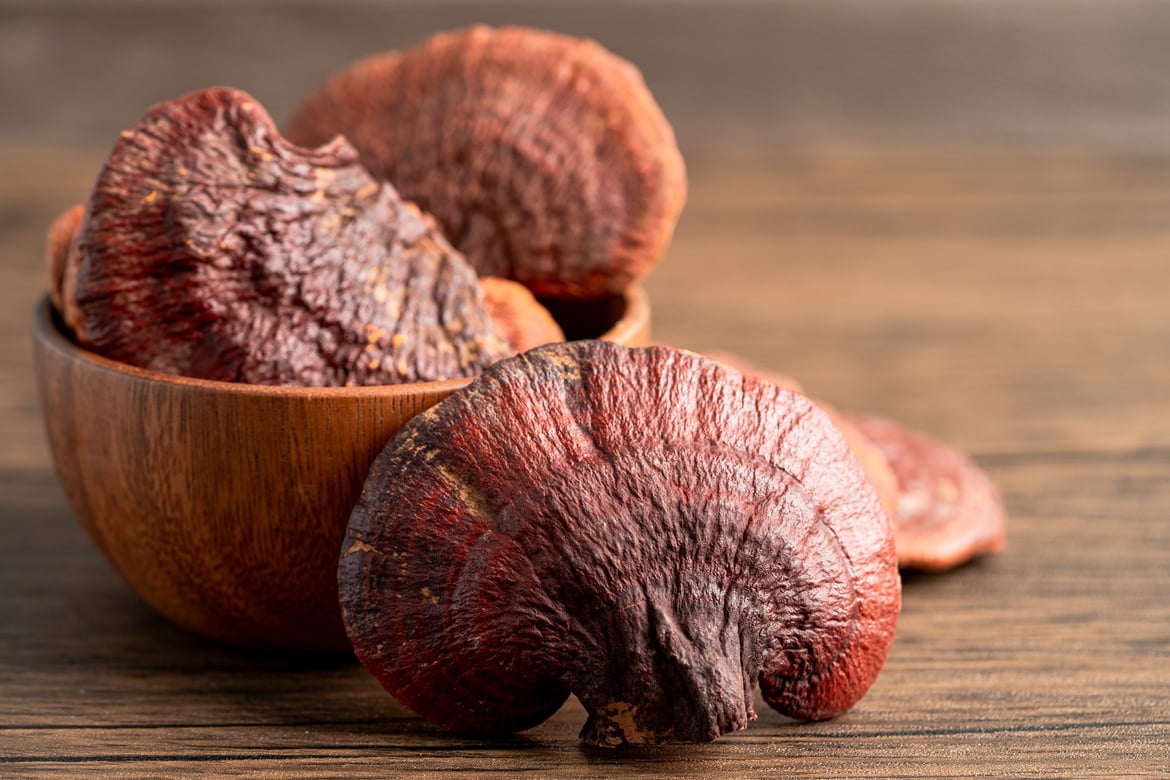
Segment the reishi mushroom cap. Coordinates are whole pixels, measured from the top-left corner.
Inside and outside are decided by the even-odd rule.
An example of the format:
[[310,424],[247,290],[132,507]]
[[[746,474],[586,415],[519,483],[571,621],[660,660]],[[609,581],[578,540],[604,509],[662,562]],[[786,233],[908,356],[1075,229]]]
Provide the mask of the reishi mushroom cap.
[[754,720],[753,691],[759,681],[765,701],[784,714],[808,720],[832,717],[851,707],[870,687],[889,653],[900,603],[900,581],[889,522],[869,481],[838,431],[808,399],[688,353],[661,347],[632,349],[585,340],[545,346],[498,363],[462,390],[412,420],[376,459],[349,522],[338,567],[344,623],[359,659],[401,703],[454,732],[488,734],[518,731],[542,722],[573,692],[590,714],[580,737],[595,745],[708,741]]
[[98,176],[87,203],[76,279],[64,293],[66,311],[76,304],[75,336],[82,344],[110,358],[161,372],[208,379],[274,385],[370,385],[471,376],[511,352],[495,331],[485,311],[476,274],[438,232],[432,220],[401,199],[390,185],[376,180],[358,163],[357,153],[340,138],[316,149],[300,148],[281,137],[268,113],[249,94],[230,88],[209,88],[154,106],[139,123],[122,133]]
[[[855,426],[850,417],[823,401],[817,400],[817,404],[828,416],[844,437],[850,448],[872,481],[887,512],[893,512],[896,504],[898,487],[896,478],[883,452]],[[791,375],[757,366],[737,354],[720,351],[707,351],[706,356],[712,360],[746,374],[787,389],[804,392],[801,383]]]
[[883,455],[896,481],[891,516],[899,561],[903,568],[937,572],[955,567],[977,556],[1002,550],[1006,542],[1006,513],[999,491],[990,477],[963,453],[928,435],[882,417],[851,412],[841,415]]
[[685,168],[672,129],[635,66],[592,41],[529,28],[477,26],[438,35],[411,49],[372,56],[339,73],[308,98],[285,129],[290,140],[313,146],[342,133],[358,150],[365,166],[436,218],[448,239],[464,253],[480,275],[520,280],[540,297],[590,298],[621,291],[646,274],[665,251],[686,198]]

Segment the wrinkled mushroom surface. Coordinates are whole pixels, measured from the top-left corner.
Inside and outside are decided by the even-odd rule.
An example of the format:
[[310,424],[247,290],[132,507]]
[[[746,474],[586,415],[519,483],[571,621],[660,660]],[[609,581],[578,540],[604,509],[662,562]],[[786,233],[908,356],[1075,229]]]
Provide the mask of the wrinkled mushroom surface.
[[927,435],[887,419],[847,412],[843,417],[884,456],[896,480],[895,500],[891,514],[899,562],[905,568],[927,571],[943,571],[979,555],[1000,551],[1005,545],[1006,514],[998,490],[988,475],[961,452]]
[[571,342],[540,348],[497,364],[466,388],[410,422],[376,459],[347,529],[338,573],[344,621],[359,658],[400,702],[457,733],[506,733],[539,724],[573,692],[590,714],[581,739],[596,745],[712,740],[753,720],[753,691],[758,681],[768,704],[797,719],[831,718],[854,704],[873,683],[891,646],[901,590],[889,523],[868,480],[827,417],[804,397],[742,375],[696,355],[664,348],[630,349],[599,342]]
[[760,367],[740,355],[725,351],[715,350],[702,353],[708,358],[720,364],[737,371],[775,385],[781,388],[803,393],[804,391],[802,384],[794,377],[785,373]]
[[[883,452],[855,426],[850,417],[824,401],[816,400],[817,404],[828,416],[844,437],[850,448],[872,481],[887,512],[893,512],[896,504],[898,488],[896,478]],[[705,353],[710,359],[749,375],[787,389],[803,392],[802,384],[793,377],[787,374],[759,367],[737,354],[719,351]]]
[[685,169],[672,130],[635,67],[591,41],[538,30],[479,26],[435,36],[416,48],[369,57],[334,77],[306,101],[286,129],[290,140],[313,146],[342,133],[355,146],[368,168],[436,218],[446,235],[482,275],[511,278],[526,284],[537,296],[588,298],[621,291],[646,273],[667,247],[685,200]]
[[96,179],[81,237],[81,263],[71,292],[80,315],[75,334],[82,343],[107,357],[162,372],[209,379],[276,385],[367,385],[469,376],[510,353],[485,314],[475,273],[423,215],[362,168],[353,149],[339,139],[317,149],[300,148],[281,138],[267,112],[247,94],[230,88],[206,89],[156,106],[136,125],[123,133]]

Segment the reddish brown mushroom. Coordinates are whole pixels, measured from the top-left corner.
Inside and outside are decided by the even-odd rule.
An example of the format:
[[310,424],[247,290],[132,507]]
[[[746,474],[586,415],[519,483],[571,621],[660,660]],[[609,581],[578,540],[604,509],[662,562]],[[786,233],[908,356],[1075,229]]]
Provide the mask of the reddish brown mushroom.
[[[815,401],[832,420],[871,479],[892,520],[900,567],[933,572],[949,569],[982,554],[998,552],[1005,546],[1006,514],[995,485],[986,474],[961,453],[932,438],[890,420],[839,410],[823,401]],[[800,390],[800,384],[788,375],[761,369],[732,354],[716,352],[708,356],[740,371],[784,387]]]
[[78,237],[84,214],[84,204],[76,204],[59,215],[51,224],[46,237],[46,266],[50,301],[59,313],[63,311],[62,288],[68,275],[72,277],[70,266],[80,260]]
[[78,269],[81,261],[79,238],[85,214],[84,204],[76,204],[58,216],[51,225],[47,235],[46,258],[50,301],[69,329],[73,331],[80,317],[72,292],[76,283]]
[[[848,443],[849,447],[869,477],[875,488],[883,506],[892,518],[897,506],[900,490],[897,477],[886,456],[885,452],[858,428],[852,417],[821,401],[816,402],[823,409]],[[897,530],[895,525],[895,540],[897,544]]]
[[318,149],[300,148],[281,138],[267,112],[248,95],[232,88],[207,89],[153,107],[139,123],[123,133],[100,172],[88,202],[77,280],[72,291],[80,314],[75,336],[85,345],[113,359],[172,374],[257,384],[298,385],[381,384],[468,376],[510,353],[483,310],[476,274],[415,207],[400,200],[391,186],[375,181],[358,162],[357,153],[340,138]]
[[884,455],[896,479],[897,487],[894,509],[891,514],[900,566],[925,571],[940,571],[949,569],[979,555],[1000,551],[1005,545],[1006,514],[997,488],[990,478],[964,454],[931,437],[887,419],[852,413],[843,416]]
[[708,358],[742,373],[776,385],[781,388],[803,393],[803,388],[800,382],[791,375],[777,371],[763,368],[734,353],[716,350],[704,353]]
[[739,374],[694,354],[663,348],[631,349],[600,342],[571,342],[539,348],[493,366],[471,385],[410,422],[376,459],[348,527],[338,572],[344,621],[359,658],[395,697],[425,717],[457,733],[507,733],[540,723],[574,692],[590,714],[581,739],[596,745],[712,740],[751,721],[756,682],[769,705],[799,720],[833,717],[853,705],[873,683],[890,649],[900,602],[900,584],[889,523],[867,478],[826,416],[802,396]]
[[446,235],[482,275],[518,279],[540,296],[588,298],[621,291],[646,273],[667,247],[686,197],[685,169],[672,130],[635,67],[590,41],[533,29],[476,27],[436,36],[416,48],[369,57],[334,77],[304,103],[286,130],[289,138],[305,145],[322,144],[339,133],[349,138],[372,173],[393,183],[402,195],[435,216]]
[[[855,426],[850,418],[829,404],[818,400],[817,404],[828,416],[844,437],[851,450],[871,479],[882,503],[888,512],[893,512],[896,504],[898,489],[897,480],[883,452]],[[743,373],[787,389],[804,392],[800,382],[788,374],[762,368],[733,353],[716,351],[706,353],[709,358]]]
[[565,340],[565,334],[550,312],[523,285],[510,280],[493,277],[484,277],[480,281],[483,290],[485,307],[498,332],[509,345],[513,352],[519,353],[538,346]]

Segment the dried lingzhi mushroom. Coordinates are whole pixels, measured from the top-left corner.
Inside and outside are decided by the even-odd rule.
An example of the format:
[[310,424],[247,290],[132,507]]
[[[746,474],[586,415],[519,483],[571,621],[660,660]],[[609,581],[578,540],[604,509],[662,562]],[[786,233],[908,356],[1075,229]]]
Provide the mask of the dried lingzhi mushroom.
[[[893,511],[896,502],[897,484],[896,478],[884,455],[872,441],[858,430],[849,417],[827,403],[817,400],[817,404],[827,415],[844,437],[851,450],[869,476],[883,505],[889,512]],[[804,392],[800,382],[790,375],[757,366],[735,354],[718,351],[706,352],[708,358],[741,372],[786,389]]]
[[926,571],[942,571],[958,565],[976,556],[1001,550],[1005,543],[1005,511],[996,486],[984,472],[962,453],[931,437],[887,419],[851,413],[843,416],[884,455],[897,481],[894,507],[891,514],[899,561],[903,567]]
[[80,315],[76,311],[71,291],[75,285],[81,258],[79,236],[85,213],[84,204],[76,204],[58,216],[51,225],[47,235],[47,254],[46,259],[50,302],[71,330],[75,328]]
[[525,287],[517,282],[496,277],[484,277],[479,280],[484,293],[484,304],[497,330],[514,352],[519,353],[540,346],[565,340],[564,332],[552,315]]
[[709,359],[740,372],[775,385],[781,388],[803,393],[804,389],[799,381],[791,375],[777,371],[763,368],[734,353],[716,350],[702,353]]
[[581,739],[596,745],[712,740],[753,720],[753,691],[758,681],[768,704],[797,719],[823,719],[843,712],[864,695],[883,665],[892,641],[901,597],[891,529],[871,484],[826,416],[802,396],[735,372],[694,354],[663,348],[632,350],[599,341],[548,345],[495,365],[465,389],[410,422],[376,459],[347,531],[338,572],[344,619],[359,658],[395,697],[433,722],[460,733],[506,733],[539,724],[573,692],[590,714]]
[[63,310],[62,288],[69,273],[70,257],[79,255],[78,236],[84,216],[84,204],[76,204],[59,215],[50,226],[46,239],[46,266],[48,277],[48,289],[51,302],[58,311]]
[[82,344],[110,358],[166,373],[256,384],[321,386],[382,384],[469,376],[510,353],[488,319],[474,272],[416,207],[399,199],[392,187],[372,178],[341,138],[313,150],[283,140],[265,110],[243,91],[217,87],[155,106],[138,124],[123,133],[100,173],[88,202],[77,280],[69,291],[81,316],[74,333]]
[[289,138],[305,145],[320,144],[341,133],[358,149],[364,165],[436,218],[445,234],[482,275],[518,279],[540,296],[588,298],[621,291],[649,271],[667,247],[686,197],[685,169],[672,130],[635,67],[594,42],[531,29],[476,27],[436,36],[418,47],[367,58],[336,76],[305,102],[286,130]]
[[[834,407],[823,402],[817,401],[846,440],[851,450],[869,477],[875,488],[882,504],[892,517],[897,507],[899,488],[897,477],[882,449],[860,430],[854,422],[854,417],[838,410]],[[899,560],[902,564],[901,548],[898,542],[897,526],[895,524],[895,539],[899,554]]]
[[[996,487],[989,477],[963,454],[930,437],[891,420],[852,412],[844,412],[818,399],[817,403],[840,431],[871,480],[892,521],[899,563],[904,568],[938,572],[958,565],[978,555],[1000,551],[1005,543],[1006,514]],[[779,386],[799,390],[801,385],[790,376],[758,368],[733,354],[708,353],[712,359]]]

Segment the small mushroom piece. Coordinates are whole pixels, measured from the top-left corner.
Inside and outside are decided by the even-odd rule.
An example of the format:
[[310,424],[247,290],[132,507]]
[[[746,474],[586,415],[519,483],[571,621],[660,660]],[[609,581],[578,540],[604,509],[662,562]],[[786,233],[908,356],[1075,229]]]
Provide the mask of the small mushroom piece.
[[76,267],[80,261],[79,234],[84,218],[84,204],[76,204],[60,214],[51,224],[46,237],[46,265],[49,299],[58,314],[64,316],[65,312],[65,297],[62,290],[76,278]]
[[47,238],[47,253],[49,296],[52,305],[58,314],[67,333],[75,333],[80,329],[83,316],[78,306],[76,298],[77,282],[82,256],[80,245],[80,236],[85,218],[85,204],[77,204],[64,212],[51,224]]
[[532,294],[527,288],[517,282],[496,277],[485,277],[479,280],[483,290],[485,307],[497,330],[516,354],[536,347],[565,340],[565,333],[552,315]]
[[425,216],[360,166],[356,152],[340,138],[317,149],[300,148],[281,138],[267,112],[249,94],[216,87],[157,105],[117,141],[92,190],[80,242],[81,260],[73,293],[81,316],[74,333],[82,344],[112,359],[171,374],[265,385],[370,385],[471,376],[510,353],[484,311],[476,275]]
[[374,175],[393,183],[401,194],[435,216],[445,234],[483,276],[510,277],[528,286],[538,297],[591,298],[622,291],[648,271],[666,250],[686,197],[685,167],[672,130],[635,67],[592,41],[527,28],[478,26],[439,35],[412,49],[369,57],[335,76],[305,102],[286,129],[289,138],[305,145],[321,144],[339,133],[347,137]]
[[891,515],[899,563],[903,568],[934,572],[950,569],[976,556],[1001,551],[1005,544],[1006,514],[998,491],[992,480],[964,454],[929,436],[887,419],[847,412],[843,417],[885,457],[896,479],[896,499]]
[[900,603],[900,583],[889,523],[868,480],[827,417],[804,397],[740,374],[694,354],[660,347],[630,349],[602,342],[551,344],[502,362],[441,403],[412,420],[375,460],[344,539],[338,574],[344,622],[358,657],[396,698],[430,720],[459,733],[500,734],[535,726],[575,693],[590,715],[580,737],[594,745],[710,741],[755,719],[753,696],[758,681],[768,704],[797,719],[834,717],[854,704],[870,687],[889,653]]

